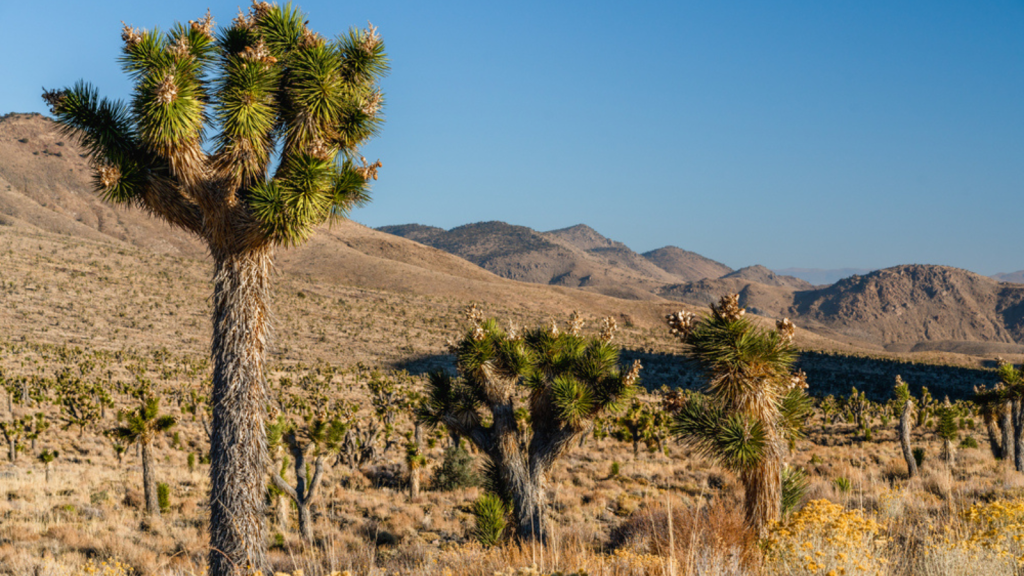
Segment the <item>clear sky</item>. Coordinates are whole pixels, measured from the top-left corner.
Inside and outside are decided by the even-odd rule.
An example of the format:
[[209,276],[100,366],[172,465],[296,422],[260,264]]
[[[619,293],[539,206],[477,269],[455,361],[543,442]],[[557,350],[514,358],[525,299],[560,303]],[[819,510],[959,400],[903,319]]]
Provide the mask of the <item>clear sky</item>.
[[[603,2],[427,2],[310,0],[300,4],[314,30],[332,36],[352,26],[378,25],[392,60],[392,74],[385,80],[387,125],[381,138],[366,148],[365,156],[384,161],[372,204],[352,216],[370,226],[416,222],[448,228],[470,222],[497,219],[546,231],[583,222],[640,252],[672,244],[738,267],[759,263],[770,267],[875,268],[905,263],[949,264],[987,274],[1024,268],[1024,1],[1005,1]],[[197,19],[209,6],[219,24],[230,23],[239,2],[1,1],[0,111],[44,111],[39,87],[55,88],[86,78],[112,98],[128,98],[130,87],[118,66],[121,20],[138,27],[167,29],[175,20]]]

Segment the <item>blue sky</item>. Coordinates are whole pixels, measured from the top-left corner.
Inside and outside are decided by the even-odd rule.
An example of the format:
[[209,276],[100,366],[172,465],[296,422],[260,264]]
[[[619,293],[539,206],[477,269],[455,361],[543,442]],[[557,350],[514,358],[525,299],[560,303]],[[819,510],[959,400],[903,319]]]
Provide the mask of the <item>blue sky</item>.
[[[392,60],[392,73],[385,81],[387,127],[364,155],[384,162],[372,205],[356,212],[353,218],[370,226],[415,222],[448,228],[474,221],[501,220],[545,230],[585,223],[641,252],[672,244],[738,267],[758,263],[771,267],[876,268],[905,263],[949,264],[987,274],[1024,268],[1021,222],[1024,218],[1024,2],[602,2],[316,2],[299,3],[314,29],[330,36],[370,20],[379,27]],[[130,87],[118,67],[121,19],[137,27],[163,27],[200,16],[209,5],[219,23],[229,23],[240,3],[178,2],[2,2],[0,111],[43,111],[39,87],[60,87],[84,77],[113,98],[127,98]]]

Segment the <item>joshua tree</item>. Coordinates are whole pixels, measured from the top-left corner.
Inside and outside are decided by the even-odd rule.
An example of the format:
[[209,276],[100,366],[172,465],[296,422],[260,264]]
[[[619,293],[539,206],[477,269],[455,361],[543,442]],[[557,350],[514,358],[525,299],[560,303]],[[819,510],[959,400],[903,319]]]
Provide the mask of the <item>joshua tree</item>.
[[[555,324],[521,334],[513,327],[508,331],[502,330],[495,319],[485,320],[475,306],[468,315],[475,325],[454,346],[460,378],[441,372],[432,374],[428,382],[425,402],[418,419],[428,426],[442,425],[468,439],[490,459],[497,481],[510,498],[519,538],[545,541],[547,532],[545,486],[547,474],[554,463],[587,429],[589,423],[604,411],[618,411],[635,391],[640,365],[637,361],[631,369],[623,371],[618,366],[619,348],[612,344],[612,330],[606,329],[598,339],[580,336],[581,322],[575,317],[567,332],[560,332]],[[485,420],[482,410],[491,417]]]
[[50,479],[50,463],[58,457],[58,452],[45,449],[38,456],[38,460],[44,464],[45,483],[49,483]]
[[624,414],[615,420],[617,427],[613,433],[617,440],[632,443],[633,455],[634,459],[638,459],[641,442],[651,451],[663,449],[663,436],[664,430],[667,425],[666,413],[654,405],[634,399]]
[[211,16],[173,26],[166,34],[124,26],[122,64],[136,85],[130,105],[99,98],[96,89],[85,83],[43,94],[58,122],[81,140],[96,169],[94,185],[105,201],[126,206],[137,206],[204,240],[213,260],[213,366],[209,573],[214,576],[243,571],[270,573],[265,551],[264,478],[268,461],[264,430],[266,395],[264,364],[269,328],[270,274],[274,247],[301,244],[317,226],[368,200],[368,180],[375,179],[381,162],[359,164],[359,147],[380,130],[382,97],[376,83],[387,70],[387,59],[377,29],[353,30],[332,42],[307,29],[305,16],[296,9],[259,2],[216,34]]
[[102,419],[105,407],[114,405],[109,395],[98,382],[87,381],[78,375],[73,374],[70,369],[64,369],[57,375],[54,385],[60,409],[60,417],[63,421],[62,430],[66,430],[73,426],[78,427],[80,437],[84,432],[85,428],[93,425]]
[[420,473],[426,462],[426,459],[421,450],[420,433],[421,428],[418,424],[414,431],[410,433],[406,447],[406,454],[405,461],[409,470],[410,480],[410,499],[415,500],[419,497],[420,487]]
[[32,416],[27,415],[19,417],[11,416],[7,421],[0,421],[0,431],[8,445],[9,459],[12,462],[16,461],[17,453],[21,448],[20,442],[22,438],[30,428],[32,423]]
[[154,468],[151,444],[157,434],[164,432],[176,424],[175,417],[167,415],[159,416],[159,398],[152,397],[143,400],[142,405],[138,409],[126,412],[122,411],[118,413],[118,420],[124,424],[111,430],[111,435],[129,444],[136,443],[141,446],[143,470],[143,484],[147,513],[154,516],[159,516],[160,512],[156,481],[154,475]]
[[[275,486],[295,502],[298,512],[299,529],[302,538],[308,542],[312,541],[312,522],[310,512],[310,505],[314,500],[324,472],[323,459],[336,448],[344,436],[344,425],[340,420],[334,419],[329,420],[313,415],[300,424],[293,423],[285,429],[281,437],[293,460],[293,467],[296,478],[296,486],[292,487],[274,470],[271,476]],[[313,457],[313,477],[309,479],[307,462],[311,453]]]
[[951,466],[955,463],[955,448],[952,442],[957,438],[959,429],[956,422],[957,412],[951,404],[947,395],[942,405],[937,412],[939,419],[937,429],[937,434],[943,441],[943,448],[942,455],[944,460]]
[[908,468],[908,477],[912,478],[917,475],[917,465],[913,453],[911,445],[911,433],[913,413],[915,409],[913,399],[909,391],[909,387],[907,383],[903,381],[901,377],[897,375],[894,389],[897,399],[902,405],[899,424],[899,435],[902,452]]
[[[287,379],[280,380],[279,403],[282,413],[268,427],[268,440],[271,446],[284,445],[292,459],[296,481],[295,487],[288,484],[276,469],[270,471],[272,481],[276,489],[288,496],[296,504],[300,534],[308,543],[313,540],[310,506],[314,500],[324,472],[323,461],[330,453],[337,451],[344,437],[346,426],[335,414],[339,412],[332,404],[327,394],[333,387],[334,368],[324,363],[313,368],[298,381],[298,391],[290,392],[291,382]],[[309,458],[312,454],[313,477],[309,478]]]
[[791,448],[810,412],[810,403],[804,391],[807,385],[803,372],[790,372],[796,354],[792,342],[796,327],[787,319],[779,321],[775,331],[765,331],[757,328],[744,316],[745,312],[738,304],[738,294],[722,297],[717,306],[712,304],[710,316],[699,321],[689,312],[678,312],[667,317],[672,333],[682,341],[688,354],[700,364],[707,380],[703,395],[694,395],[675,416],[673,430],[679,437],[740,473],[745,489],[746,524],[756,534],[763,535],[769,523],[780,518],[782,497],[782,458],[788,442]]

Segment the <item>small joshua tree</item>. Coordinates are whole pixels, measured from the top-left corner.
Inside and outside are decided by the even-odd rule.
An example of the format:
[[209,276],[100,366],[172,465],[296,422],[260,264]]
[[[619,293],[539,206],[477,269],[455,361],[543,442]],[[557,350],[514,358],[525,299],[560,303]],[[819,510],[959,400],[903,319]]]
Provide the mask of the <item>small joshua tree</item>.
[[417,425],[415,430],[409,434],[406,450],[405,460],[410,476],[410,499],[414,501],[419,498],[420,486],[420,476],[422,469],[426,463],[426,459],[421,450],[420,429]]
[[135,410],[118,412],[118,420],[123,424],[111,430],[111,435],[129,444],[137,444],[141,446],[143,471],[143,486],[147,513],[153,516],[159,516],[160,511],[152,452],[152,443],[157,435],[168,430],[176,424],[176,419],[172,416],[159,414],[159,399],[154,397],[142,399],[142,404]]
[[80,437],[84,432],[85,428],[94,425],[102,419],[105,408],[113,405],[110,396],[99,382],[90,381],[81,376],[74,374],[70,369],[63,369],[57,376],[53,385],[56,392],[58,403],[60,407],[60,418],[63,422],[61,429],[66,430],[73,426],[78,428]]
[[663,451],[664,432],[668,424],[665,412],[658,407],[649,403],[634,399],[624,414],[615,420],[617,427],[612,434],[620,441],[632,443],[633,454],[634,460],[638,458],[641,442],[650,451]]
[[[320,365],[309,371],[299,382],[299,390],[291,395],[284,403],[285,411],[270,428],[273,433],[269,439],[283,444],[291,458],[296,479],[296,486],[289,485],[277,470],[270,470],[271,479],[275,487],[290,498],[296,504],[300,534],[305,541],[311,542],[313,538],[310,506],[315,500],[324,472],[324,459],[338,450],[343,439],[346,427],[342,421],[333,415],[335,411],[328,396],[335,370],[328,365]],[[313,477],[309,477],[309,459],[312,455]]]
[[8,420],[0,421],[0,431],[8,445],[8,451],[9,459],[12,463],[16,461],[18,451],[21,449],[21,440],[30,428],[32,423],[32,418],[29,414],[21,417],[11,416]]
[[943,441],[943,445],[942,458],[952,467],[955,462],[955,447],[953,443],[958,437],[959,429],[957,425],[957,412],[951,404],[947,395],[942,405],[937,411],[938,418],[937,434]]
[[745,523],[758,537],[764,534],[770,522],[780,520],[782,501],[782,460],[787,443],[791,446],[801,432],[804,421],[810,413],[810,403],[804,391],[807,385],[803,372],[790,372],[796,353],[791,343],[796,329],[788,319],[778,321],[775,331],[765,331],[757,328],[747,319],[736,294],[721,298],[717,306],[712,304],[710,316],[698,321],[691,313],[679,312],[668,317],[670,329],[685,345],[687,353],[700,364],[707,380],[703,395],[693,395],[675,416],[673,431],[680,438],[739,473],[745,489]]
[[135,85],[131,105],[99,99],[96,89],[85,83],[43,94],[58,122],[81,140],[95,168],[94,187],[107,202],[140,208],[202,239],[213,259],[213,365],[209,575],[271,571],[266,557],[264,481],[268,460],[264,426],[266,419],[265,351],[268,343],[270,278],[274,248],[303,243],[317,226],[368,200],[368,180],[375,179],[381,164],[361,162],[360,147],[380,130],[383,98],[377,83],[389,66],[377,29],[354,30],[331,42],[308,28],[305,16],[295,8],[258,1],[218,33],[210,16],[174,26],[166,34],[124,26],[123,66]]
[[551,466],[586,431],[590,422],[604,411],[618,411],[635,392],[640,366],[638,361],[627,371],[618,367],[619,349],[613,343],[611,329],[596,338],[581,335],[582,324],[577,315],[564,333],[553,322],[550,328],[538,328],[521,334],[514,326],[504,331],[494,319],[485,320],[475,305],[468,314],[473,326],[454,346],[459,377],[434,372],[428,381],[426,399],[418,418],[427,426],[444,426],[472,442],[491,462],[495,483],[510,497],[518,538],[545,541],[547,533],[545,483]]
[[911,445],[911,435],[912,421],[915,408],[913,399],[910,393],[908,384],[903,381],[901,377],[897,375],[894,391],[898,401],[902,404],[899,423],[899,437],[902,450],[908,469],[908,477],[912,478],[917,475],[917,463]]
[[58,452],[45,449],[36,457],[44,466],[45,482],[48,484],[50,480],[50,465],[58,456]]

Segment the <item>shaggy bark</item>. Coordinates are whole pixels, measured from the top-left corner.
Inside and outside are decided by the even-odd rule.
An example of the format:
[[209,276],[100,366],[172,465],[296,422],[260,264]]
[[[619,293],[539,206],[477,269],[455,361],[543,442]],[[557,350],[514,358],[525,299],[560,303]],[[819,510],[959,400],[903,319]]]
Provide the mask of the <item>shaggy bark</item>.
[[418,467],[410,469],[410,499],[415,500],[419,498],[420,490],[420,469]]
[[160,511],[156,483],[154,475],[151,445],[147,442],[140,442],[142,455],[143,481],[144,494],[147,514],[154,516],[160,516]]
[[1002,435],[1002,451],[1003,459],[1009,462],[1015,462],[1015,456],[1016,452],[1014,436],[1013,413],[1013,404],[1011,401],[1003,402],[1000,412],[999,424]]
[[744,485],[745,497],[745,523],[759,539],[764,537],[771,523],[781,519],[781,504],[782,494],[781,485],[782,457],[783,453],[782,442],[776,430],[770,430],[769,439],[763,456],[755,466],[741,473],[741,480]]
[[913,408],[913,401],[908,399],[905,403],[901,413],[899,425],[899,432],[900,442],[904,458],[907,464],[908,470],[908,476],[912,478],[917,475],[917,467],[911,446],[911,424]]
[[986,410],[983,415],[984,420],[986,427],[990,449],[995,459],[1000,460],[1003,458],[1002,446],[1000,442],[1001,435],[996,417],[997,415],[990,410]]
[[511,402],[493,409],[496,440],[490,453],[503,473],[503,479],[509,492],[517,525],[517,536],[523,540],[533,539],[541,543],[547,543],[548,532],[546,481],[547,475],[556,460],[576,439],[581,432],[557,422],[545,407],[551,404],[541,399],[535,403],[532,418],[534,429],[528,443],[518,431]]
[[1024,406],[1021,399],[1015,399],[1012,401],[1013,407],[1014,450],[1014,457],[1015,469],[1019,472],[1024,471]]
[[268,305],[271,258],[268,249],[257,249],[246,252],[221,254],[215,253],[213,332],[214,367],[212,400],[213,418],[211,441],[210,538],[209,573],[216,576],[257,572],[271,573],[265,554],[264,481],[268,458],[264,424],[267,392],[264,371],[265,348],[269,329]]

